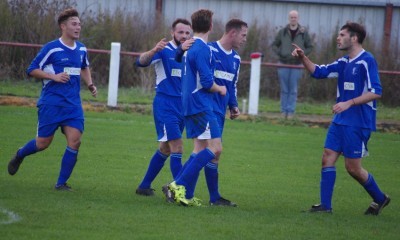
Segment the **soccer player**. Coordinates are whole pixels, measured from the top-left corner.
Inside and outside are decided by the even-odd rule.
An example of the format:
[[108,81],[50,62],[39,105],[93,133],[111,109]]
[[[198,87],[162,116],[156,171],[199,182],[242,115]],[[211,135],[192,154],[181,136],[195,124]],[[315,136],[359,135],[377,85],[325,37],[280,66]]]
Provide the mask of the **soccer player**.
[[192,25],[195,41],[184,56],[184,62],[182,80],[182,91],[183,113],[185,118],[185,122],[187,137],[194,139],[194,147],[193,152],[186,167],[175,181],[167,185],[167,189],[163,188],[164,193],[168,199],[172,199],[183,205],[200,205],[197,199],[193,197],[189,199],[186,198],[186,188],[194,189],[200,171],[213,159],[218,159],[222,151],[221,136],[221,131],[216,117],[213,111],[213,93],[217,93],[221,95],[226,95],[226,87],[217,85],[214,81],[214,60],[211,50],[207,44],[209,34],[212,28],[212,20],[213,12],[206,9],[201,9],[191,14]]
[[41,95],[37,103],[38,111],[38,119],[37,136],[28,142],[21,148],[17,151],[15,155],[8,164],[8,171],[10,175],[14,175],[18,170],[25,157],[43,150],[49,147],[54,137],[55,131],[60,127],[67,140],[67,146],[61,162],[61,168],[58,180],[55,186],[55,190],[63,190],[70,191],[71,187],[67,183],[77,161],[78,152],[81,142],[81,136],[84,130],[84,116],[80,97],[81,75],[92,95],[96,98],[97,89],[93,83],[90,70],[86,47],[80,42],[76,40],[80,37],[81,25],[78,12],[74,9],[66,9],[58,16],[58,24],[62,33],[60,38],[45,44],[38,54],[33,60],[27,70],[28,75],[42,80],[43,85]]
[[158,174],[164,165],[166,160],[170,155],[170,168],[174,179],[181,169],[182,165],[181,163],[183,147],[182,134],[184,127],[184,121],[182,113],[181,71],[181,64],[174,60],[176,50],[179,45],[191,37],[191,25],[188,20],[178,18],[173,22],[171,32],[172,39],[168,42],[164,39],[158,42],[154,48],[140,55],[135,64],[140,67],[146,67],[151,64],[154,65],[156,74],[156,94],[153,103],[153,109],[154,119],[159,147],[156,151],[151,159],[146,173],[142,181],[136,190],[137,194],[146,196],[150,196],[154,195],[154,189],[151,188],[151,184]]
[[[231,19],[225,26],[225,32],[219,41],[208,43],[215,59],[215,67],[214,76],[216,84],[227,87],[227,94],[224,96],[214,92],[213,101],[213,111],[216,117],[222,134],[224,127],[226,110],[229,105],[230,119],[236,119],[240,114],[237,99],[237,83],[239,74],[241,59],[239,55],[234,49],[239,49],[246,41],[248,25],[240,19]],[[210,196],[210,205],[223,206],[236,206],[238,205],[222,197],[219,192],[218,181],[218,172],[219,160],[215,159],[205,165],[204,171]],[[194,195],[194,189],[188,188],[186,190],[186,198],[192,198]],[[176,59],[180,61],[184,51],[178,48]],[[185,162],[184,169],[188,163],[190,162]]]
[[305,56],[304,51],[296,44],[292,54],[300,59],[308,71],[316,78],[337,77],[337,102],[332,108],[334,116],[326,137],[322,160],[322,164],[320,188],[320,204],[313,205],[309,211],[314,213],[319,212],[332,213],[332,206],[331,202],[336,176],[335,164],[340,155],[344,155],[345,166],[348,173],[361,184],[371,197],[373,201],[365,212],[366,215],[378,215],[384,207],[390,203],[390,198],[380,190],[373,176],[362,167],[362,158],[368,155],[367,144],[372,131],[376,131],[376,99],[379,99],[382,93],[377,64],[372,54],[363,49],[362,44],[366,36],[365,28],[360,24],[353,22],[348,22],[340,28],[337,40],[337,45],[340,50],[346,51],[347,55],[328,65],[316,65]]

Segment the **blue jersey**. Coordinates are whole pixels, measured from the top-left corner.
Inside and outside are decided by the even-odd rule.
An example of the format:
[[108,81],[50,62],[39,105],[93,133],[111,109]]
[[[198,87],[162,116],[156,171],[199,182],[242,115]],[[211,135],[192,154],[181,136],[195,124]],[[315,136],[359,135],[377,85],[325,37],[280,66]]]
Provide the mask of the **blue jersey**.
[[[380,95],[382,94],[382,88],[380,82],[377,64],[372,54],[363,50],[358,56],[350,60],[348,56],[343,57],[328,65],[316,65],[315,71],[312,75],[313,77],[317,78],[338,77],[337,88],[337,102],[343,102],[360,96],[366,92],[371,92]],[[338,124],[376,130],[376,101],[374,100],[368,103],[353,106],[341,113],[334,115],[333,122]]]
[[39,106],[43,104],[56,106],[71,107],[81,106],[80,89],[80,70],[88,67],[89,63],[87,55],[87,49],[82,43],[75,41],[75,47],[70,47],[62,43],[61,39],[57,39],[46,44],[43,47],[27,69],[28,76],[34,69],[40,69],[47,73],[56,74],[63,72],[67,72],[70,76],[70,80],[66,83],[61,83],[48,79],[43,79],[42,81],[43,85],[41,95],[37,104]]
[[214,93],[214,97],[213,110],[224,115],[225,115],[226,111],[226,107],[229,106],[229,108],[238,107],[237,96],[237,85],[240,68],[241,59],[235,50],[227,51],[222,47],[219,41],[208,43],[213,53],[215,60],[215,72],[214,70],[215,83],[222,86],[226,86],[227,90],[227,94],[223,96],[217,93]]
[[214,73],[214,59],[210,47],[200,38],[195,37],[195,42],[184,55],[184,60],[182,80],[182,96],[184,116],[192,115],[198,113],[206,111],[213,111],[213,94],[209,91],[214,83],[213,71]]
[[143,65],[139,63],[139,58],[137,58],[136,65],[140,67],[146,67],[153,63],[155,68],[156,78],[156,93],[161,93],[165,95],[177,97],[181,97],[182,94],[181,89],[181,63],[175,61],[175,55],[177,47],[173,41],[170,41],[163,50],[156,53],[152,58],[151,62],[147,65]]

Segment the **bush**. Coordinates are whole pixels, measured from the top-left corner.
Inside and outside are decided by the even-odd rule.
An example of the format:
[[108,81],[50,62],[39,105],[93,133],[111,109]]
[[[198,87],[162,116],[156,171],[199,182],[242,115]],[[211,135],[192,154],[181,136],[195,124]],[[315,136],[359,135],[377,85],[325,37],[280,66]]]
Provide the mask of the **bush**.
[[[118,9],[114,12],[104,11],[99,8],[96,13],[85,11],[79,15],[82,23],[81,41],[89,48],[96,49],[110,49],[111,42],[121,42],[121,51],[136,52],[141,52],[149,50],[162,38],[170,38],[170,26],[159,20],[148,22],[141,12],[127,13],[122,9]],[[57,15],[66,7],[76,7],[76,1],[70,0],[51,1],[45,0],[11,0],[7,1],[0,1],[0,22],[0,40],[13,42],[43,44],[61,35],[56,22]],[[0,79],[26,79],[25,70],[40,49],[34,48],[10,47],[0,47],[0,53],[2,57],[0,61]],[[277,60],[270,45],[278,29],[256,21],[249,24],[247,43],[239,52],[243,60],[249,61],[251,52],[262,52],[264,55],[263,62],[276,62]],[[120,86],[142,88],[144,92],[152,91],[154,84],[154,70],[150,68],[134,68],[135,57],[122,55],[120,64],[119,81]],[[332,79],[317,81],[310,78],[309,74],[304,73],[299,85],[299,101],[322,101],[333,100],[336,96],[336,81]],[[337,32],[333,32],[331,36],[318,41],[310,57],[314,62],[323,64],[330,63],[343,54],[337,50],[336,43]],[[398,43],[392,43],[391,52],[384,53],[375,45],[373,36],[369,36],[363,47],[374,54],[381,69],[399,69],[400,62],[396,60],[396,54],[399,50]],[[278,100],[280,90],[276,68],[268,67],[263,67],[261,72],[260,95]],[[384,90],[384,94],[381,100],[385,105],[400,105],[400,75],[381,75],[381,80]],[[109,73],[109,54],[89,53],[93,78],[97,84],[107,85]],[[238,86],[238,93],[240,97],[247,97],[249,87],[250,65],[242,64]],[[210,41],[218,40],[223,33],[224,23],[216,21],[214,25],[214,29],[209,38]]]

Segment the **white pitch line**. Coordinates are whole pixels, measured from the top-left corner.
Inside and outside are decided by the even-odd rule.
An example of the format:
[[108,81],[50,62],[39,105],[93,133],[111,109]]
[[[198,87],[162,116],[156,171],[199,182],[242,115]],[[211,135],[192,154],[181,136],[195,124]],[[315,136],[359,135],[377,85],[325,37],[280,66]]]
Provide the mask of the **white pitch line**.
[[21,217],[17,214],[13,212],[6,209],[0,207],[0,213],[2,213],[6,215],[6,219],[4,220],[0,220],[0,224],[5,224],[3,225],[10,224],[17,222],[21,220]]

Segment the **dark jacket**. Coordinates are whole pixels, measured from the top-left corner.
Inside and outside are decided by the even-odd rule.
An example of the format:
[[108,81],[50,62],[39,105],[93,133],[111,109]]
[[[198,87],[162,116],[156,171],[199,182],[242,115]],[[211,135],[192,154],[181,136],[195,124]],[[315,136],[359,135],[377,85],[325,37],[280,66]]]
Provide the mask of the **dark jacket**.
[[293,40],[290,31],[289,23],[286,27],[280,29],[272,45],[273,50],[279,57],[280,62],[287,64],[299,64],[301,63],[299,59],[293,57],[291,54],[294,48],[291,44],[294,43],[304,50],[305,55],[309,55],[313,49],[313,45],[310,37],[305,27],[298,25],[298,29]]

